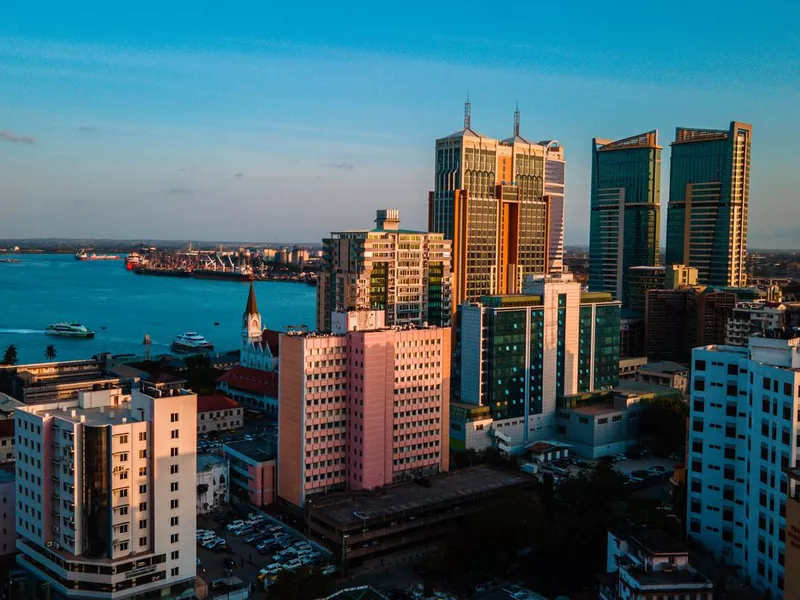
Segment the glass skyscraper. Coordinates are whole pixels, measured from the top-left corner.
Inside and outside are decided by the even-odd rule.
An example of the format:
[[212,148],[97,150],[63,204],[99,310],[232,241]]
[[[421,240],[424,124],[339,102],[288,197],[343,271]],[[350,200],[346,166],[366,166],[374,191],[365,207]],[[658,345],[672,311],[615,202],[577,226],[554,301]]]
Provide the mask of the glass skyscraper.
[[677,128],[675,141],[671,145],[670,192],[668,211],[666,254],[666,264],[685,264],[698,269],[698,283],[705,285],[742,286],[746,284],[746,260],[752,125],[732,121],[728,130],[710,130]]
[[616,141],[593,139],[592,146],[591,212],[590,234],[589,290],[609,292],[614,298],[625,302],[627,298],[627,283],[630,266],[657,266],[659,257],[659,231],[661,150],[656,130]]

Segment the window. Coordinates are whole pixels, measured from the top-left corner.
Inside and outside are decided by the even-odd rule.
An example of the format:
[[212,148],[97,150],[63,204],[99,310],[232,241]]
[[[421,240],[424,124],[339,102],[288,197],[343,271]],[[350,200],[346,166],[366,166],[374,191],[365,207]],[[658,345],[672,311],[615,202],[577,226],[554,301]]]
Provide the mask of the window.
[[178,576],[179,574],[179,567],[173,567],[170,572],[172,577]]
[[179,551],[175,550],[177,551],[172,551],[170,554],[170,559],[173,560],[178,560],[179,558]]
[[119,476],[120,480],[127,480],[128,478],[128,472],[126,471],[121,471],[120,473],[119,471]]
[[144,494],[147,493],[147,485],[145,484],[141,484],[139,487],[139,492],[140,494]]
[[173,429],[175,430],[171,430],[171,439],[178,439],[179,435],[179,430],[177,429]]
[[696,360],[695,363],[695,370],[700,371],[705,371],[706,369],[706,361],[704,360]]
[[147,436],[146,432],[140,432],[139,435],[139,441],[146,441],[147,437]]
[[147,475],[147,467],[140,467],[139,470],[139,476],[142,477],[143,477]]
[[174,492],[177,491],[178,491],[178,482],[171,482],[170,487],[170,491]]
[[147,537],[140,537],[139,540],[139,546],[146,546],[147,544]]
[[738,365],[734,364],[729,364],[728,363],[727,368],[728,375],[734,376],[738,375],[739,372]]
[[172,499],[170,502],[170,507],[171,509],[175,509],[178,508],[179,502],[179,500],[177,499]]
[[704,391],[705,389],[705,380],[701,379],[695,379],[694,384],[694,390],[697,391]]
[[139,511],[146,511],[147,509],[147,502],[140,502],[139,507]]
[[603,424],[607,424],[608,420],[607,416],[606,418],[601,418],[597,420],[597,424],[599,425]]
[[120,452],[119,457],[120,462],[127,462],[128,460],[128,453],[121,453]]
[[177,526],[179,523],[179,517],[177,516],[173,516],[175,517],[171,517],[170,522],[170,526]]
[[119,549],[120,551],[124,551],[128,550],[129,545],[127,541],[126,541],[119,543]]
[[119,438],[119,443],[122,444],[127,444],[128,442],[128,435],[120,435]]
[[123,525],[119,525],[119,533],[127,533],[128,531],[128,525],[126,524],[121,524]]
[[145,529],[147,526],[147,520],[145,519],[143,519],[139,521],[139,528],[141,529]]
[[128,496],[128,490],[127,488],[123,488],[121,489],[120,490],[120,498],[124,498]]
[[128,514],[128,507],[126,506],[122,507],[120,507],[119,512],[120,516],[124,516]]
[[145,449],[141,449],[143,450],[139,450],[139,454],[138,454],[140,459],[145,459],[147,456],[147,450]]
[[174,465],[170,465],[170,472],[171,474],[175,474],[178,473],[178,465],[176,464],[172,464]]
[[172,447],[170,451],[170,456],[173,457],[178,456],[178,447]]
[[170,422],[177,422],[179,417],[179,414],[177,413],[171,413],[170,418]]
[[175,534],[171,534],[170,538],[170,542],[173,543],[177,543],[179,540],[179,534],[177,533],[173,533]]

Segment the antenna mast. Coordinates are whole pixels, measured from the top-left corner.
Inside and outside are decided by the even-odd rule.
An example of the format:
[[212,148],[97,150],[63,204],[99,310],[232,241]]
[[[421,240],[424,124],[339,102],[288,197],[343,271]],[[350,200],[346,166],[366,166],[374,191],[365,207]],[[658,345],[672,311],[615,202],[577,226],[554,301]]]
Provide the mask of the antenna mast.
[[471,104],[468,93],[467,96],[464,107],[464,128],[469,130],[471,122]]
[[520,114],[519,107],[517,102],[514,114],[513,133],[515,137],[520,136]]

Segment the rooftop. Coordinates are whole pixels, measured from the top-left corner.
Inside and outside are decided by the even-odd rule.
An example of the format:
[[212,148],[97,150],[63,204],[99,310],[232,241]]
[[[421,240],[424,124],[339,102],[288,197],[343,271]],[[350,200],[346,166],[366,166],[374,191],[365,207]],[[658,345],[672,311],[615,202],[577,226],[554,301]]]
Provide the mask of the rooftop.
[[61,408],[44,406],[33,406],[31,412],[39,416],[47,415],[75,423],[83,423],[90,426],[115,425],[124,423],[137,422],[141,420],[139,414],[130,410],[130,404],[126,403],[118,406],[104,406],[93,408],[82,408],[78,406]]
[[223,445],[223,449],[229,449],[245,456],[249,459],[255,462],[267,462],[276,458],[276,454],[267,441],[263,439],[258,439],[250,441],[229,442]]
[[240,403],[222,394],[212,394],[214,395],[197,396],[197,412],[199,413],[203,412],[224,410],[240,408],[241,407]]
[[671,374],[689,371],[691,369],[687,366],[673,361],[662,361],[658,362],[648,363],[640,367],[640,372],[654,372],[667,374]]
[[277,371],[274,372],[264,371],[238,365],[227,371],[217,379],[217,383],[226,383],[229,387],[234,389],[272,397],[277,397],[278,393],[278,375]]
[[186,383],[188,380],[166,373],[161,373],[154,375],[150,375],[142,381],[156,385],[174,385]]
[[217,455],[208,453],[197,453],[197,470],[198,472],[210,470],[212,468],[219,465],[223,465],[227,463],[227,460]]
[[319,600],[387,600],[387,597],[381,594],[376,590],[368,586],[357,586],[359,587],[346,588],[336,592]]
[[670,585],[670,591],[676,591],[675,587],[690,589],[711,589],[714,585],[705,575],[691,568],[686,568],[669,570],[651,571],[645,571],[644,569],[631,567],[629,568],[623,567],[627,572],[641,587],[658,586]]
[[106,370],[109,374],[124,378],[137,379],[141,380],[150,377],[150,373],[125,364],[121,364],[109,368]]
[[424,487],[412,481],[386,487],[376,494],[352,496],[325,504],[323,498],[319,499],[322,503],[313,507],[314,514],[341,528],[351,526],[362,525],[364,519],[379,518],[386,518],[400,512],[423,508],[436,503],[468,498],[470,495],[491,492],[525,484],[531,481],[531,477],[520,472],[506,471],[484,466],[456,471],[448,474],[430,478],[431,487]]
[[648,551],[650,553],[656,555],[671,555],[684,554],[688,553],[688,546],[683,542],[676,540],[665,532],[654,529],[646,529],[639,527],[629,529],[620,531],[621,536],[627,538]]
[[8,413],[12,412],[18,408],[25,405],[24,403],[10,396],[0,392],[0,413]]

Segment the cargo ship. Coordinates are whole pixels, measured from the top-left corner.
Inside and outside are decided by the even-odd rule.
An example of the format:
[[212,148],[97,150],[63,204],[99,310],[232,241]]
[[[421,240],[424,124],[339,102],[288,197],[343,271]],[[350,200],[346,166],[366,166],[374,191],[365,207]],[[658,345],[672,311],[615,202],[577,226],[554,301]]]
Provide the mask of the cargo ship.
[[144,257],[139,253],[134,251],[127,254],[125,261],[125,266],[128,271],[133,270],[144,262]]
[[158,268],[140,267],[134,267],[133,270],[136,274],[143,275],[151,275],[171,277],[186,278],[192,277],[192,271],[187,269]]
[[234,271],[207,269],[195,269],[193,272],[193,276],[198,279],[204,279],[223,280],[249,282],[254,281],[255,277],[252,272],[235,270]]
[[113,255],[97,254],[93,253],[89,254],[84,250],[79,250],[74,256],[76,260],[82,261],[91,260],[120,260],[120,255]]

